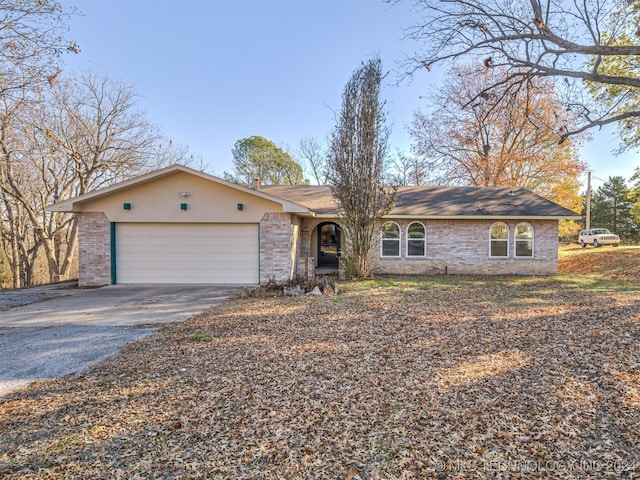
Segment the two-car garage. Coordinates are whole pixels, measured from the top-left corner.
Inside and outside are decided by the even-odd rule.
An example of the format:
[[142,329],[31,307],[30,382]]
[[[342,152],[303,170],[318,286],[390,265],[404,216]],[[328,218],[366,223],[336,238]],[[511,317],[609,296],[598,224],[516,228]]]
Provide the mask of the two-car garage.
[[288,281],[293,275],[299,239],[299,216],[312,215],[307,207],[267,193],[258,188],[240,185],[181,165],[172,165],[92,192],[57,203],[48,207],[51,212],[67,212],[77,215],[78,275],[80,287],[113,284],[185,284],[256,285],[269,280]]
[[112,274],[115,278],[115,283],[124,284],[160,284],[164,283],[205,284],[259,284],[259,224],[213,223],[118,223],[115,226],[115,243],[112,247],[115,251],[115,261],[112,267]]

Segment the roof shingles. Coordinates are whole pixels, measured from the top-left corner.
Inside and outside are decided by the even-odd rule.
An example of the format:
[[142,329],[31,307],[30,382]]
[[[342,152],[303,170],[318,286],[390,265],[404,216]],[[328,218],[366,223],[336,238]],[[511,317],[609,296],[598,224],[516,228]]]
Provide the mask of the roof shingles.
[[[522,188],[494,187],[414,186],[398,187],[396,204],[388,216],[451,217],[477,217],[489,216],[575,218],[576,213],[527,190]],[[340,209],[328,186],[278,186],[262,186],[262,192],[305,206],[318,215],[339,215]]]

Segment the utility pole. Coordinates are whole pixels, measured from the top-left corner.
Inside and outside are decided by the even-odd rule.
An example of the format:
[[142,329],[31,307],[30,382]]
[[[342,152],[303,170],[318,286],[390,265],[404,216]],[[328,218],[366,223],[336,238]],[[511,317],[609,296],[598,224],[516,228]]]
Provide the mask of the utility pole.
[[586,225],[585,227],[587,230],[590,229],[591,218],[591,172],[589,169],[588,174],[587,188],[586,199]]

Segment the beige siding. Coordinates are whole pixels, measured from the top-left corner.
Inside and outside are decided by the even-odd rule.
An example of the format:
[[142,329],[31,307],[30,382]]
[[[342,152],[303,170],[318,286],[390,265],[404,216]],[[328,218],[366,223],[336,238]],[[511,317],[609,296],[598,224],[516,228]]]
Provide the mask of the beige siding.
[[[210,181],[184,172],[179,172],[114,193],[82,204],[83,211],[103,211],[110,221],[120,223],[153,222],[180,223],[258,223],[266,212],[281,212],[283,207],[279,204],[221,184],[214,184]],[[187,211],[180,210],[181,202],[187,204]],[[124,210],[123,203],[130,203],[131,210]],[[238,203],[242,204],[242,210],[238,210]],[[180,192],[190,194],[182,197]]]

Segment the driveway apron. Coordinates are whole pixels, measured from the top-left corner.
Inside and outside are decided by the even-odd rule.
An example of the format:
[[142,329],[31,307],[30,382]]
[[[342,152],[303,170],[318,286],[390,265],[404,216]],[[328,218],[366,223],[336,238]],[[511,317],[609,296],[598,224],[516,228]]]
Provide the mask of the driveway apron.
[[[7,310],[0,310],[0,399],[8,393],[24,386],[34,380],[59,377],[71,373],[79,372],[117,353],[122,346],[157,331],[155,324],[184,321],[238,294],[238,287],[194,285],[114,285],[90,290],[76,289],[43,291],[42,287],[32,292],[25,290],[10,292],[0,292],[0,308],[11,308]],[[24,304],[31,298],[34,303],[13,308],[17,298]]]

